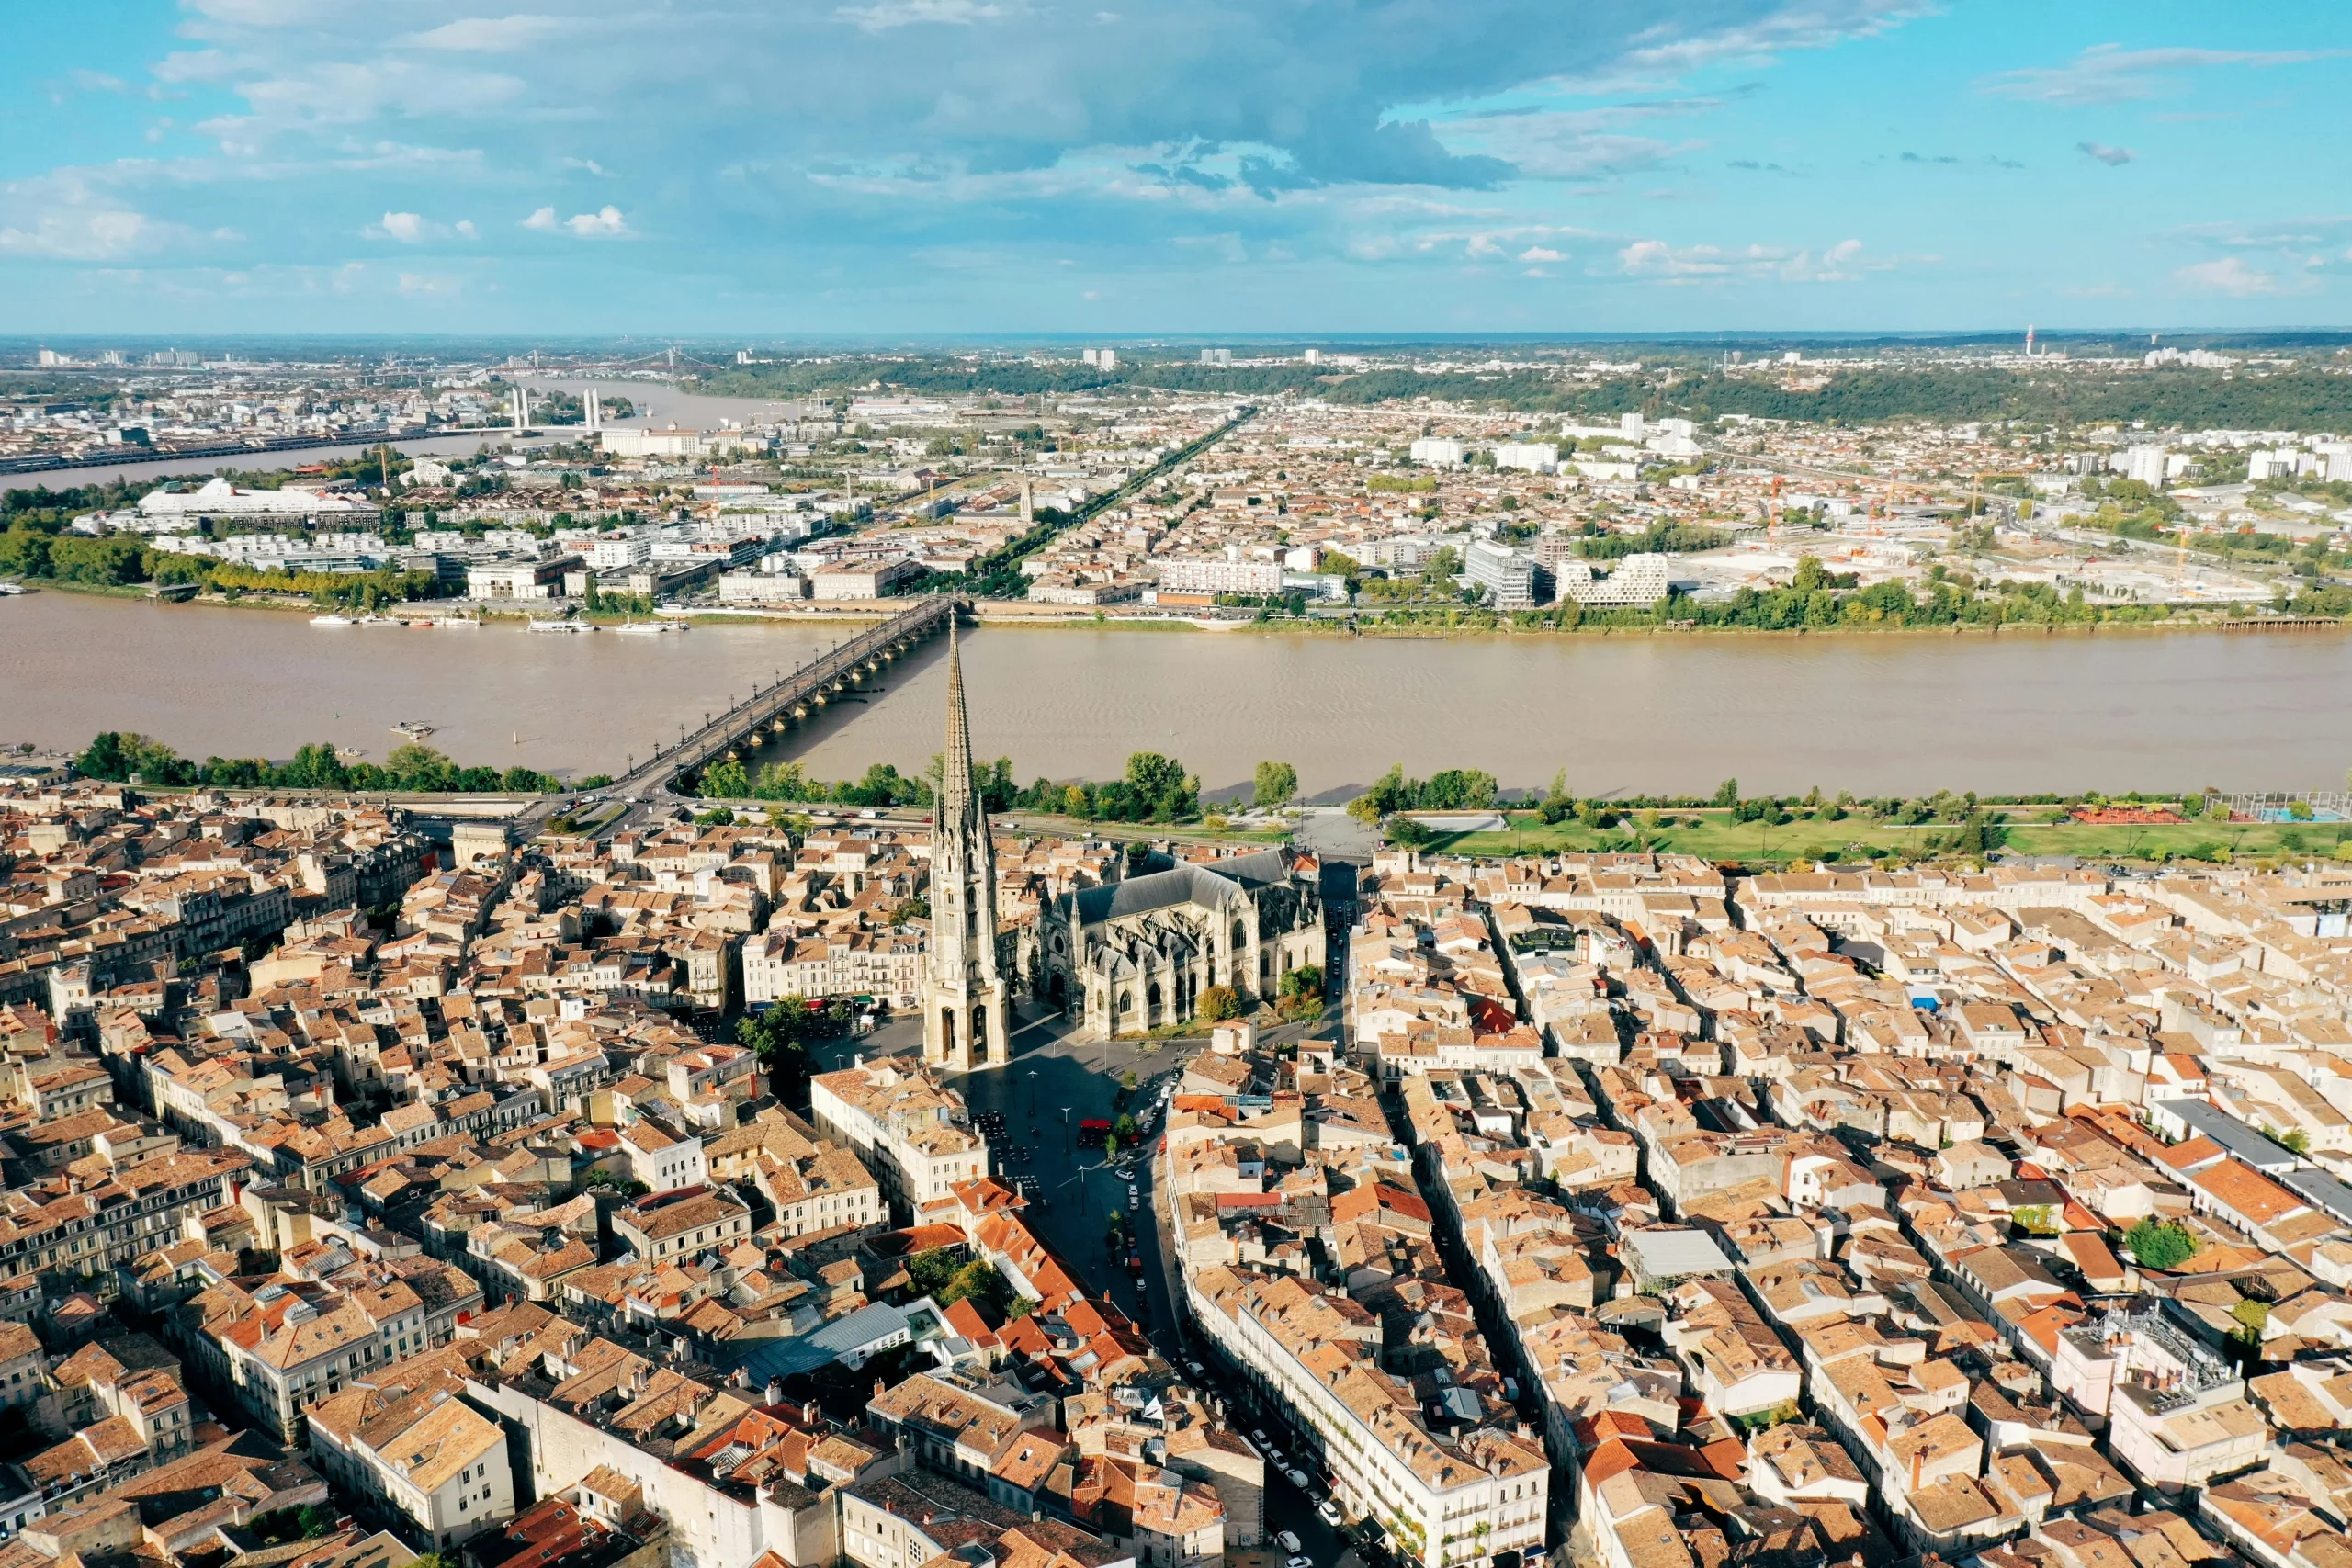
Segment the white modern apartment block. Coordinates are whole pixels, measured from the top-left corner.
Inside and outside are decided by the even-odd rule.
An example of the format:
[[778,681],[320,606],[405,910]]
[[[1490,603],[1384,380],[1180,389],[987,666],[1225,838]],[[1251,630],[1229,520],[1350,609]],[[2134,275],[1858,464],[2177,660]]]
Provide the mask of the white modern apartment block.
[[1409,457],[1413,462],[1431,467],[1450,468],[1463,467],[1466,457],[1465,444],[1458,439],[1423,436],[1414,441],[1409,449]]
[[1560,450],[1555,444],[1534,442],[1514,442],[1498,445],[1495,450],[1495,464],[1498,468],[1538,472],[1552,472],[1557,468]]
[[642,563],[650,558],[653,545],[649,538],[640,535],[599,536],[586,552],[586,563],[593,570],[624,570]]
[[1669,586],[1668,558],[1663,554],[1646,553],[1625,556],[1618,560],[1605,578],[1593,576],[1590,564],[1579,558],[1566,559],[1558,568],[1558,594],[1584,604],[1647,606],[1666,596]]
[[1180,558],[1159,560],[1159,586],[1163,591],[1201,593],[1279,594],[1283,587],[1283,568],[1280,561],[1242,560],[1238,547],[1229,547],[1225,558]]
[[1552,576],[1531,556],[1491,541],[1478,540],[1464,550],[1463,575],[1466,581],[1487,589],[1492,606],[1505,612],[1525,610],[1552,601]]

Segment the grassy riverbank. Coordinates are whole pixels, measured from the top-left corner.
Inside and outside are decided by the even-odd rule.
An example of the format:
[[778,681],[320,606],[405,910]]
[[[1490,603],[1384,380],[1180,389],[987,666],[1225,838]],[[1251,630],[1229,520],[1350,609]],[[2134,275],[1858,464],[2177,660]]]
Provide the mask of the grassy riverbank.
[[[1437,835],[1430,847],[1433,852],[1498,855],[1640,849],[1747,863],[1895,857],[1905,860],[1951,858],[1938,842],[1952,832],[1950,824],[1905,825],[1851,815],[1838,820],[1802,816],[1787,823],[1736,822],[1726,810],[1662,812],[1674,824],[1646,827],[1638,812],[1622,826],[1597,829],[1572,821],[1545,826],[1533,813],[1510,813],[1509,830]],[[2291,854],[2334,855],[2352,835],[2352,824],[2241,823],[2193,820],[2176,825],[2094,825],[2072,821],[2062,812],[2028,808],[1989,812],[2000,849],[2014,853],[2150,862],[2178,858],[2209,859],[2221,852],[2233,859]]]

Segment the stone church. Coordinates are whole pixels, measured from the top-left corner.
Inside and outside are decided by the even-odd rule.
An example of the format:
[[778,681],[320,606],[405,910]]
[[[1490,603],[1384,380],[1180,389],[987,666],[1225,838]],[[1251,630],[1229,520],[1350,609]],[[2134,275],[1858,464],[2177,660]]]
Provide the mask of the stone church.
[[1200,992],[1214,985],[1230,985],[1245,998],[1272,998],[1283,974],[1301,965],[1323,965],[1327,953],[1316,863],[1286,849],[1274,849],[1204,863],[1190,863],[1060,897],[1041,914],[1039,967],[1043,998],[1100,1037],[1138,1032],[1193,1019]]

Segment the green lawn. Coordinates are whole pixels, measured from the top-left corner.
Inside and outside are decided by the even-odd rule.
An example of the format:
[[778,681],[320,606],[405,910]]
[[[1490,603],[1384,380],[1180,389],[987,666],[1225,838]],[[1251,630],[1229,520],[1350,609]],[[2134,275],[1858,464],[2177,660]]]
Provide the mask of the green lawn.
[[[1697,816],[1701,825],[1643,830],[1636,818],[1619,828],[1598,832],[1569,823],[1545,827],[1532,814],[1513,814],[1511,831],[1442,835],[1431,846],[1435,850],[1487,856],[1629,848],[1633,840],[1661,852],[1689,853],[1717,861],[1772,862],[1824,858],[1832,853],[1892,849],[1910,858],[1932,858],[1934,841],[1953,829],[1948,822],[1903,827],[1851,814],[1841,820],[1809,819],[1801,815],[1787,824],[1733,823],[1728,813],[1676,811],[1661,814],[1683,823]],[[2284,852],[2283,836],[2297,839],[2303,853],[2331,853],[2352,829],[2347,824],[2254,825],[2201,822],[2154,827],[2093,827],[2063,822],[2058,807],[2020,807],[1992,814],[2008,816],[2004,847],[2016,852],[2155,861],[2201,846],[2221,845],[2237,857]]]

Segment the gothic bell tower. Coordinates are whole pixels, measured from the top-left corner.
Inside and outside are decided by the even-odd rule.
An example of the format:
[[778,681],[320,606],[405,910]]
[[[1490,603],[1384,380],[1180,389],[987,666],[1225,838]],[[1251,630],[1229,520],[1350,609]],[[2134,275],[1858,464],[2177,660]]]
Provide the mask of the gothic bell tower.
[[998,964],[995,853],[985,807],[973,784],[973,762],[955,615],[950,615],[946,728],[941,781],[934,802],[931,862],[931,931],[923,977],[924,1061],[933,1067],[957,1073],[1006,1062],[1009,1046],[1007,987]]

